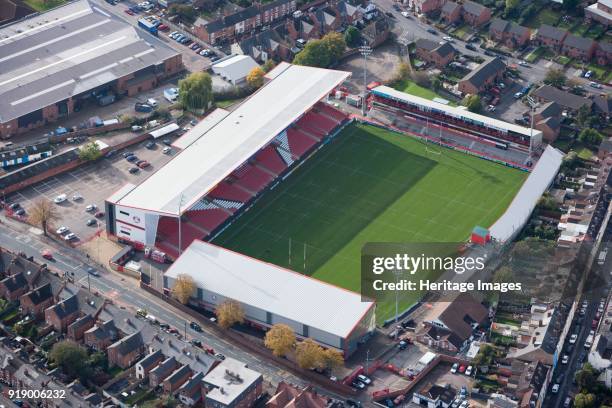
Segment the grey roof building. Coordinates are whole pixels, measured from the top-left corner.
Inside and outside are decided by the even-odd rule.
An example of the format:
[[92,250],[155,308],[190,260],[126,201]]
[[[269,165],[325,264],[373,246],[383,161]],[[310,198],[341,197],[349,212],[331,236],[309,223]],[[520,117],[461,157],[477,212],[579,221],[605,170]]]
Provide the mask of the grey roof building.
[[557,103],[560,107],[573,111],[577,111],[580,107],[584,106],[591,107],[593,103],[590,99],[576,95],[570,93],[556,88],[549,85],[544,85],[531,93],[532,96],[538,98],[539,100]]

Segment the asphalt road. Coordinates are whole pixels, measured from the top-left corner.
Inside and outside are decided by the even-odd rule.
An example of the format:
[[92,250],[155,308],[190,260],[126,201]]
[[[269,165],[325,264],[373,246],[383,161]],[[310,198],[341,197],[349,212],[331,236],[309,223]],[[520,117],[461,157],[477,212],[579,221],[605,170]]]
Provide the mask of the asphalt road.
[[[33,233],[28,227],[2,217],[0,225],[0,247],[16,252],[23,252],[34,257],[37,261],[49,264],[50,269],[70,273],[75,280],[87,288],[89,283],[92,292],[96,291],[111,299],[117,304],[135,312],[139,308],[144,308],[161,322],[165,322],[176,328],[182,333],[186,329],[188,339],[198,339],[204,343],[213,347],[215,351],[246,363],[249,367],[262,373],[265,380],[275,385],[282,381],[303,386],[308,385],[305,381],[231,344],[218,336],[205,327],[203,333],[197,333],[189,328],[190,317],[139,288],[138,284],[133,279],[125,277],[119,274],[98,268],[99,277],[90,276],[87,272],[87,268],[94,265],[89,265],[86,258],[76,249],[60,246],[49,239]],[[51,249],[54,255],[55,261],[51,262],[44,260],[40,255],[41,249]],[[317,390],[325,395],[331,394]]]

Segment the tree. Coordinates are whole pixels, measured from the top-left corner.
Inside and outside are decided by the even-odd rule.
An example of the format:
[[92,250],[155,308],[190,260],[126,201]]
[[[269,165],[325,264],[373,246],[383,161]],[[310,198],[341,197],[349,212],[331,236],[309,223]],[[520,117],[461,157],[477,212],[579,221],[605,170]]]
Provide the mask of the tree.
[[268,72],[272,70],[276,65],[275,61],[271,59],[268,59],[262,66],[263,71],[267,73]]
[[559,88],[563,87],[567,79],[563,71],[559,69],[552,68],[547,71],[544,81],[547,84]]
[[335,349],[330,348],[323,351],[323,358],[325,366],[333,373],[334,370],[343,366],[344,364],[344,358],[343,354],[339,351]]
[[598,374],[591,364],[587,362],[584,365],[582,369],[576,372],[575,377],[577,384],[581,390],[591,391],[596,384]]
[[509,283],[513,281],[513,274],[511,269],[507,266],[503,266],[499,268],[498,268],[495,273],[493,277],[493,282],[496,283]]
[[594,129],[586,128],[579,133],[578,139],[585,144],[593,146],[599,145],[603,139],[603,135]]
[[412,71],[412,68],[409,62],[405,62],[403,61],[399,63],[396,76],[397,76],[397,80],[401,81],[409,78]]
[[574,405],[575,408],[590,408],[595,406],[596,398],[595,394],[589,393],[583,393],[581,392],[575,396]]
[[469,95],[464,98],[463,102],[462,102],[464,106],[466,106],[469,111],[477,113],[481,111],[482,107],[481,100],[479,95],[473,94],[474,95]]
[[299,343],[296,348],[296,360],[299,366],[304,369],[321,368],[324,366],[324,352],[323,348],[310,339],[306,339]]
[[179,81],[179,100],[185,109],[190,110],[206,110],[213,101],[212,84],[212,79],[208,73],[200,72],[194,72],[184,79]]
[[520,0],[505,0],[505,10],[504,12],[506,16],[509,16],[513,14],[516,10],[520,4]]
[[195,21],[196,17],[196,13],[194,8],[190,5],[176,4],[172,4],[169,8],[169,15],[178,15],[182,19],[191,22]]
[[47,236],[48,231],[48,227],[52,222],[56,221],[60,218],[56,208],[53,203],[49,199],[41,198],[35,202],[29,213],[29,219],[33,224],[40,225],[44,235]]
[[442,81],[439,75],[436,75],[431,81],[431,85],[434,90],[436,91],[442,88]]
[[84,161],[93,161],[99,159],[102,155],[99,146],[94,142],[90,142],[81,147],[79,151],[79,158]]
[[231,300],[226,300],[219,305],[216,312],[217,317],[219,324],[222,328],[226,329],[237,323],[242,323],[244,320],[244,312],[241,306],[237,301]]
[[85,375],[87,367],[87,360],[88,356],[86,350],[82,347],[75,343],[70,341],[62,341],[54,344],[49,354],[49,358],[67,375],[71,377],[79,377]]
[[189,275],[185,274],[178,274],[172,290],[174,296],[179,302],[186,305],[193,294],[196,288],[193,278]]
[[474,363],[478,366],[487,366],[492,364],[495,357],[497,353],[495,348],[489,344],[484,344],[480,347],[479,351],[474,359]]
[[282,324],[275,324],[265,335],[264,343],[266,347],[272,351],[275,356],[284,356],[292,349],[295,344],[296,338],[293,330],[288,325]]
[[361,36],[360,31],[355,27],[351,25],[347,29],[344,34],[344,38],[347,46],[351,47],[355,47],[359,45],[360,40]]
[[293,63],[299,65],[305,65],[325,68],[339,61],[343,54],[346,48],[346,43],[342,35],[336,32],[332,32],[327,34],[319,40],[312,40],[307,43],[303,50],[298,53],[294,59]]
[[574,11],[580,2],[580,0],[563,0],[562,5],[563,3],[563,8],[568,11]]
[[254,88],[258,88],[262,86],[264,81],[264,77],[265,73],[263,69],[259,67],[254,67],[247,75],[246,80],[249,85],[250,86]]

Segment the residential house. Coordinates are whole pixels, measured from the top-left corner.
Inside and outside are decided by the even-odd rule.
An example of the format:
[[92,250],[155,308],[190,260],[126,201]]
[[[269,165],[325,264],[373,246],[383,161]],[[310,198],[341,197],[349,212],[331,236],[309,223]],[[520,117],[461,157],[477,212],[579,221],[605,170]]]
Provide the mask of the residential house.
[[455,58],[455,49],[447,42],[440,43],[426,39],[418,39],[416,42],[416,55],[422,60],[432,64],[439,68],[445,67],[447,65]]
[[64,333],[69,325],[79,317],[80,313],[78,297],[74,295],[46,309],[45,312],[45,319],[46,323],[54,328],[58,333]]
[[162,387],[165,393],[169,394],[173,394],[180,387],[191,377],[192,371],[188,365],[184,365],[178,368],[167,377],[163,380]]
[[540,394],[545,395],[545,393],[541,393],[543,387],[545,383],[550,368],[538,361],[534,362],[528,362],[517,360],[513,360],[511,364],[511,375],[505,387],[504,394],[511,397],[519,402],[518,407],[525,408],[541,406],[538,402]]
[[474,70],[467,74],[464,78],[459,81],[458,90],[464,94],[476,94],[494,86],[495,83],[503,78],[505,72],[506,66],[502,60],[496,57],[486,61],[481,64]]
[[362,14],[360,10],[356,7],[350,4],[345,1],[340,1],[333,6],[338,12],[345,24],[349,25],[362,18]]
[[585,16],[588,22],[595,21],[605,26],[606,28],[612,25],[612,0],[598,0],[597,2],[590,5],[584,8]]
[[108,362],[110,367],[116,366],[125,369],[136,363],[142,355],[145,349],[145,345],[139,331],[134,333],[130,334],[110,345],[107,349]]
[[21,296],[27,292],[29,288],[27,280],[22,272],[11,275],[0,281],[0,297],[9,301],[14,301],[18,300]]
[[607,156],[612,155],[612,137],[607,137],[602,141],[598,149],[598,155],[597,153],[598,158],[602,160],[606,158]]
[[295,407],[306,408],[324,408],[328,407],[328,402],[326,397],[317,393],[309,386],[303,389],[282,381],[278,385],[275,394],[266,402],[266,408],[291,408]]
[[595,56],[597,64],[604,66],[608,65],[612,65],[612,43],[603,41],[598,43],[595,52]]
[[338,12],[337,12],[331,7],[326,7],[318,9],[314,12],[309,14],[312,19],[317,21],[320,34],[322,36],[329,32],[338,30],[342,24],[342,19]]
[[441,17],[447,24],[451,24],[456,23],[461,19],[461,9],[462,11],[461,5],[452,1],[446,1],[443,6],[441,10]]
[[36,288],[31,291],[24,294],[20,297],[20,304],[23,315],[30,315],[37,319],[43,317],[45,309],[46,309],[54,303],[54,298],[51,285],[48,283]]
[[158,349],[148,354],[135,365],[135,371],[137,379],[142,379],[146,378],[151,370],[158,366],[159,363],[164,360],[164,356],[161,350]]
[[292,40],[293,44],[297,39],[302,39],[306,41],[313,39],[318,39],[320,32],[318,28],[318,22],[313,21],[308,14],[297,19],[288,20],[286,23],[286,27],[288,35],[288,37]]
[[233,54],[248,55],[260,63],[264,63],[269,59],[280,61],[291,61],[295,54],[291,51],[292,45],[286,43],[284,38],[288,35],[287,29],[283,24],[274,28],[262,32],[231,45],[231,51]]
[[592,98],[593,104],[593,108],[594,112],[599,114],[605,120],[609,121],[612,115],[612,97],[607,94],[603,93],[602,94],[593,96]]
[[205,405],[220,408],[232,407],[241,408],[251,407],[257,399],[262,393],[263,375],[247,367],[244,363],[231,358],[227,358],[206,375],[203,380],[209,390],[205,397]]
[[153,388],[159,385],[173,372],[181,365],[175,360],[177,359],[173,356],[168,357],[160,363],[153,369],[149,371],[149,387]]
[[453,344],[454,348],[460,349],[472,335],[474,329],[486,323],[488,316],[488,310],[472,296],[466,293],[462,293],[450,302],[437,302],[424,318],[423,323],[423,327],[426,331],[431,327],[435,327],[443,330],[430,333],[434,338],[448,336],[448,343]]
[[555,51],[560,51],[564,41],[568,33],[566,30],[560,29],[546,24],[542,24],[538,29],[535,39],[535,43],[538,45],[547,47]]
[[449,330],[432,325],[425,327],[416,334],[417,341],[430,347],[439,350],[443,350],[452,353],[458,353],[463,345],[463,341],[460,337]]
[[418,391],[413,393],[412,399],[412,403],[429,408],[445,408],[450,406],[458,392],[458,390],[454,389],[449,383],[443,386],[429,383]]
[[573,34],[568,34],[563,43],[563,47],[562,45],[561,50],[562,54],[571,58],[577,58],[583,61],[588,61],[592,58],[595,51],[595,47],[597,44],[593,39],[589,38],[579,37]]
[[89,314],[87,314],[77,319],[67,327],[67,337],[76,342],[80,342],[84,337],[85,332],[94,326],[94,318]]
[[488,8],[482,5],[469,0],[465,0],[462,6],[462,10],[461,14],[463,21],[471,26],[476,27],[480,26],[488,22],[491,18],[491,10]]
[[535,122],[534,127],[536,129],[542,131],[544,141],[550,144],[556,140],[559,135],[561,127],[561,120],[557,117],[548,117],[537,122]]
[[95,325],[91,328],[85,331],[84,336],[84,344],[93,349],[99,351],[103,351],[119,338],[119,332],[113,320],[108,320],[106,321]]
[[427,14],[438,10],[443,7],[444,1],[442,0],[411,0],[411,6],[413,10],[420,14]]
[[203,398],[203,388],[202,384],[204,376],[204,374],[200,372],[190,378],[179,388],[177,393],[180,401],[184,404],[188,406],[192,406],[201,402]]
[[508,358],[520,360],[526,362],[540,362],[546,365],[552,365],[557,344],[559,340],[560,332],[563,326],[562,321],[563,317],[557,308],[546,305],[534,304],[527,319],[522,323],[520,328],[516,335],[518,348],[512,351],[508,354]]
[[263,25],[268,25],[292,13],[296,10],[296,0],[277,0],[270,3],[253,5],[237,12],[210,22],[205,22],[201,20],[197,20],[194,26],[194,32],[201,40],[214,44],[221,42],[234,40],[236,36],[253,31],[254,29]]
[[294,12],[296,9],[296,4],[297,4],[295,0],[277,0],[268,3],[264,3],[259,6],[260,10],[262,24],[266,25],[278,20],[279,19]]
[[526,45],[530,38],[531,34],[529,29],[512,22],[496,18],[491,23],[489,27],[489,34],[491,38],[506,45],[511,48],[517,48]]
[[549,85],[543,85],[531,93],[530,96],[540,103],[553,102],[557,104],[563,109],[571,112],[575,112],[583,106],[586,106],[590,109],[593,103],[591,99],[573,94],[559,89]]

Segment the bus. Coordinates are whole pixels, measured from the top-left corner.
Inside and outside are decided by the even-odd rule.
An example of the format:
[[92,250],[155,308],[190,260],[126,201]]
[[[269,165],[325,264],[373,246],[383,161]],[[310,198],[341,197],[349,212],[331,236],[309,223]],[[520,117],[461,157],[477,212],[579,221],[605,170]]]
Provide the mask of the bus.
[[143,18],[142,18],[138,20],[138,26],[142,28],[147,31],[153,35],[157,36],[158,34],[157,25],[154,23]]

